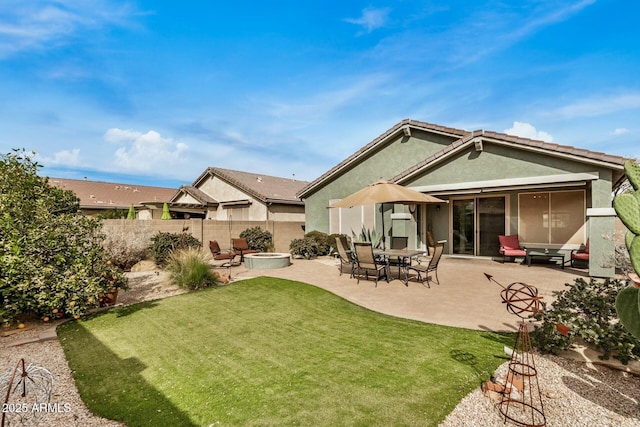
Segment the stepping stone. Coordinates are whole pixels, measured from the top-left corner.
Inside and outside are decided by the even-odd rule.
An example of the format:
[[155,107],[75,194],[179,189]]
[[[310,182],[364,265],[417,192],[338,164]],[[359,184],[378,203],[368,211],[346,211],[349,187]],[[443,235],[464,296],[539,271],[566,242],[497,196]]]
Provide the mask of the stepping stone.
[[57,337],[56,328],[52,327],[39,334],[39,341],[42,341],[55,340],[59,337]]

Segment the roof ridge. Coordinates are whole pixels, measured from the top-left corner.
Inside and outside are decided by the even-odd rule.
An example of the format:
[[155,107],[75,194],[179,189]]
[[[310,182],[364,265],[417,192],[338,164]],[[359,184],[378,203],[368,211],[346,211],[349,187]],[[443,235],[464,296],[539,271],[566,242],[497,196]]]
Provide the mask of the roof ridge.
[[390,179],[391,182],[398,183],[404,178],[425,167],[452,151],[466,144],[479,137],[483,138],[501,140],[510,143],[541,149],[546,151],[559,153],[579,157],[590,160],[622,165],[628,159],[621,156],[607,154],[602,152],[598,152],[550,142],[512,135],[504,133],[480,129],[468,133],[463,137],[457,140],[421,161],[413,165]]
[[196,180],[196,183],[201,181],[206,175],[219,177],[222,180],[264,203],[271,201],[289,201],[293,202],[299,200],[294,196],[300,187],[306,185],[307,181],[252,172],[235,170],[216,167],[208,167],[205,173]]
[[446,133],[454,136],[458,136],[462,137],[468,133],[467,131],[443,126],[421,121],[406,118],[402,120],[375,138],[345,159],[311,182],[301,189],[296,195],[301,197],[308,191],[330,177],[341,169],[357,159],[382,142],[387,138],[397,133],[406,126],[410,126],[419,129]]
[[51,177],[47,176],[48,182],[53,182],[54,180],[65,181],[70,181],[79,183],[96,184],[110,185],[119,186],[138,187],[156,189],[174,189],[173,187],[169,187],[148,185],[142,184],[122,183],[106,181],[101,181],[82,179],[67,178],[55,177]]

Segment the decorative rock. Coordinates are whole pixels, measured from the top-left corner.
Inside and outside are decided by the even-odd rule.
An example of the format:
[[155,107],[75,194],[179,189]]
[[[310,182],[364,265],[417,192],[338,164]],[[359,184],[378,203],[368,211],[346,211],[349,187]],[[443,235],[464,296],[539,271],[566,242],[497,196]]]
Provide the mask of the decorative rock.
[[490,392],[503,393],[505,389],[505,386],[488,381],[481,384],[481,390],[485,393]]

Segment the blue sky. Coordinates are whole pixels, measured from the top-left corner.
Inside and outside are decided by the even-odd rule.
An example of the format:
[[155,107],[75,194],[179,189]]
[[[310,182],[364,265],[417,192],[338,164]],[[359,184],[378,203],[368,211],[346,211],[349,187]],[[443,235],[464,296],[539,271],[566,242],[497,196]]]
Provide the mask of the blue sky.
[[401,120],[407,118],[469,130],[484,129],[515,134],[618,155],[640,158],[640,2],[627,0],[411,1],[325,1],[321,2],[236,0],[232,2],[147,0],[131,1],[92,0],[1,0],[0,5],[0,149],[4,154],[17,147],[36,151],[45,175],[61,177],[166,186],[192,183],[208,165],[305,180],[314,179]]

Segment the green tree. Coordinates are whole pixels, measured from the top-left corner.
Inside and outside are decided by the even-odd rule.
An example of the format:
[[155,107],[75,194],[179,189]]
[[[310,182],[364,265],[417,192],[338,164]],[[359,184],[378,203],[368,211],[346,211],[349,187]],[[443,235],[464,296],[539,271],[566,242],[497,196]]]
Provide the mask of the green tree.
[[37,175],[40,166],[23,150],[15,150],[0,157],[0,322],[9,323],[22,314],[33,314],[42,317],[80,316],[88,309],[99,304],[100,297],[112,288],[126,287],[126,280],[118,269],[112,266],[101,244],[100,223],[98,219],[83,216],[79,212],[79,199],[70,191],[49,186],[48,179]]
[[163,210],[161,218],[163,220],[168,220],[172,219],[169,208],[167,203],[165,202],[163,205]]

